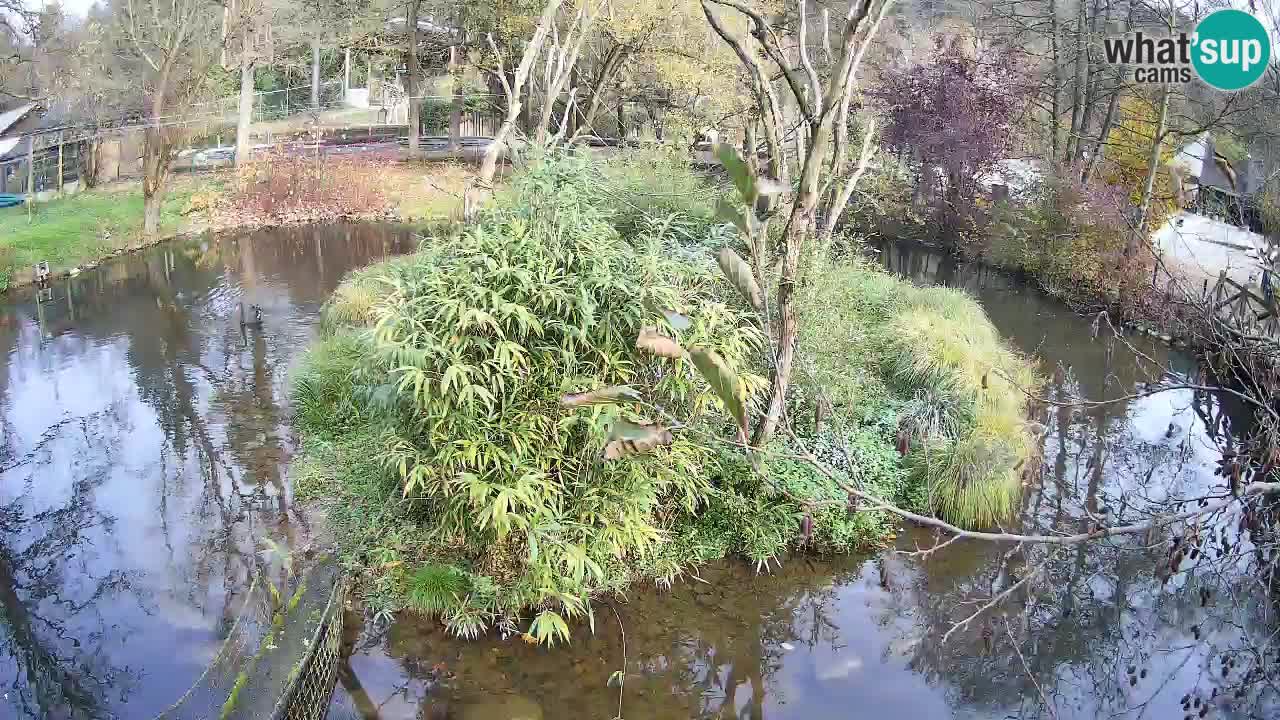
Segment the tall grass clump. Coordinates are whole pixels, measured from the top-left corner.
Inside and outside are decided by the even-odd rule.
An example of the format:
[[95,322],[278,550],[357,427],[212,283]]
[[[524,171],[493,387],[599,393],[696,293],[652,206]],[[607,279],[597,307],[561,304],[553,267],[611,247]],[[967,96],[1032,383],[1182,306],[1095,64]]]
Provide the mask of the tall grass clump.
[[672,148],[647,148],[643,149],[623,149],[595,170],[613,205],[612,223],[624,237],[641,236],[656,223],[672,223],[672,232],[682,233],[681,239],[689,243],[697,243],[704,239],[710,226],[714,224],[715,206],[719,191],[690,167],[688,153]]
[[919,288],[857,261],[816,270],[808,292],[801,346],[812,361],[811,376],[840,414],[879,424],[893,439],[910,475],[900,498],[965,527],[985,527],[1009,519],[1017,509],[1022,471],[1032,465],[1035,448],[1025,423],[1026,390],[1039,384],[1031,365],[1005,344],[976,301],[961,291],[938,287]]
[[323,429],[327,434],[345,429],[359,415],[355,395],[357,369],[362,362],[368,347],[361,336],[349,328],[330,335],[322,342],[312,347],[292,378],[293,388],[292,399],[295,418],[301,425],[314,431]]

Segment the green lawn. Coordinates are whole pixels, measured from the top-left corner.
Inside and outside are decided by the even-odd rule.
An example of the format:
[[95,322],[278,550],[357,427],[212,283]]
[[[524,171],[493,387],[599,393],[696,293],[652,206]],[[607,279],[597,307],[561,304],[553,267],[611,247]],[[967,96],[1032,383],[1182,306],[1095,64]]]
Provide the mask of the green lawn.
[[[35,205],[30,221],[26,205],[0,210],[0,290],[26,276],[35,262],[48,261],[54,273],[100,259],[115,250],[137,242],[141,236],[143,205],[141,186],[124,189],[86,191],[74,196]],[[180,211],[187,203],[190,192],[172,191],[165,202],[161,217],[161,235],[173,233],[181,223]]]

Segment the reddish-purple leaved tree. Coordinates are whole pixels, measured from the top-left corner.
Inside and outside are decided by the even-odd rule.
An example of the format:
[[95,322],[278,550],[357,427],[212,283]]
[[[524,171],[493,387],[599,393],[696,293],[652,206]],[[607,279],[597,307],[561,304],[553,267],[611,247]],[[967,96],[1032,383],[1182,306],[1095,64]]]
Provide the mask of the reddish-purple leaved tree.
[[1014,139],[1014,121],[1028,100],[1026,78],[1016,71],[1011,57],[1003,53],[971,56],[957,43],[943,43],[940,38],[932,55],[922,64],[884,72],[879,88],[869,93],[886,111],[883,145],[917,169],[918,196],[934,204],[939,233],[957,240],[977,222],[976,202],[979,179],[1007,157]]

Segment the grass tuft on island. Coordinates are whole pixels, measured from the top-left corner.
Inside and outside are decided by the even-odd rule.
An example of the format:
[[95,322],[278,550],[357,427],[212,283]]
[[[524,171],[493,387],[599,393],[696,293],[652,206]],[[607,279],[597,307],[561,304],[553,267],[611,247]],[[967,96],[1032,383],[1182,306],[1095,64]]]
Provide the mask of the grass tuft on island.
[[[494,627],[546,645],[569,641],[571,621],[591,615],[591,597],[650,581],[666,586],[708,561],[733,554],[766,568],[792,550],[843,552],[881,547],[892,534],[892,520],[882,512],[851,506],[839,484],[797,457],[792,442],[802,442],[846,479],[885,498],[938,512],[970,525],[1009,517],[1016,503],[1018,468],[1030,455],[1017,383],[1035,383],[1028,365],[1005,347],[975,302],[961,293],[916,289],[855,261],[812,268],[804,310],[803,369],[796,381],[799,405],[831,399],[830,418],[796,427],[798,440],[778,439],[761,453],[759,473],[737,449],[722,401],[688,360],[661,357],[636,349],[639,330],[652,326],[684,345],[713,349],[731,371],[752,415],[767,401],[766,341],[757,318],[715,266],[714,251],[738,238],[711,217],[716,191],[695,179],[682,162],[648,152],[596,164],[574,157],[542,158],[512,177],[510,189],[465,232],[427,240],[418,252],[353,273],[323,310],[322,334],[293,377],[294,412],[304,445],[292,473],[299,496],[323,504],[372,605],[378,613],[409,609],[437,617],[453,634],[471,638]],[[566,403],[565,395],[626,386],[622,401]],[[959,468],[933,462],[960,447]],[[927,358],[916,357],[921,342],[932,343]]]

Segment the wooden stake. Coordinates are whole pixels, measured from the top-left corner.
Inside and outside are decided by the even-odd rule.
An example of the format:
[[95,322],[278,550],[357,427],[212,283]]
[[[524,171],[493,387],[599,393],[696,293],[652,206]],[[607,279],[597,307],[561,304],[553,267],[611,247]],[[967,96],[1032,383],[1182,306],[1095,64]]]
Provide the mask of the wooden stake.
[[33,134],[29,141],[27,162],[28,164],[28,181],[27,185],[28,201],[27,200],[29,223],[33,221],[33,209],[35,198],[34,159],[35,136]]
[[345,101],[348,92],[350,88],[351,66],[351,51],[349,47],[345,49],[344,58],[344,80],[343,85],[344,95],[343,100]]

